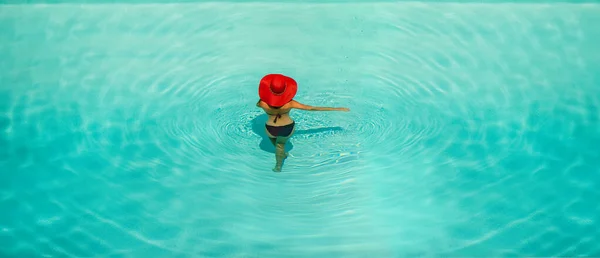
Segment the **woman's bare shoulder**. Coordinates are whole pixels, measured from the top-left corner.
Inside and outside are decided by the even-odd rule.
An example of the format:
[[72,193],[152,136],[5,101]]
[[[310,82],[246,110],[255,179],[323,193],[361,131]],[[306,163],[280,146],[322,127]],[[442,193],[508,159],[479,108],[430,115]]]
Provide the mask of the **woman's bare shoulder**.
[[303,105],[295,100],[291,100],[291,101],[287,103],[284,107],[285,109],[289,109],[298,108],[298,106]]
[[265,102],[259,99],[257,103],[256,104],[257,107],[265,108],[263,107],[267,106]]
[[299,105],[303,105],[301,103],[295,100],[291,100],[287,105],[289,105],[291,107],[295,107]]

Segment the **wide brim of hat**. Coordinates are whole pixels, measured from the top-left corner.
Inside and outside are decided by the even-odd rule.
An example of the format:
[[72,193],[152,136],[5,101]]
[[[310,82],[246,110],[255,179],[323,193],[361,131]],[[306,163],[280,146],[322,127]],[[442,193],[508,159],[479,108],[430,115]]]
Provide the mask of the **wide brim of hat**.
[[291,101],[294,97],[297,92],[297,85],[295,81],[291,79],[287,79],[286,85],[287,84],[285,91],[279,95],[275,95],[267,84],[261,84],[259,87],[259,95],[260,99],[269,105],[275,107],[279,107],[284,105]]

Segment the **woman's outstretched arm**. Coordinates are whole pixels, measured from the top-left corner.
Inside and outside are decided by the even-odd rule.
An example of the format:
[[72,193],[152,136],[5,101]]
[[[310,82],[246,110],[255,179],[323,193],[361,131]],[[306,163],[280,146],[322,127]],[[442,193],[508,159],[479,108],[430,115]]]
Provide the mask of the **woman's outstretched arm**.
[[345,112],[349,111],[349,108],[339,107],[317,107],[303,104],[296,101],[292,101],[291,103],[291,107],[293,108],[310,111],[345,111]]

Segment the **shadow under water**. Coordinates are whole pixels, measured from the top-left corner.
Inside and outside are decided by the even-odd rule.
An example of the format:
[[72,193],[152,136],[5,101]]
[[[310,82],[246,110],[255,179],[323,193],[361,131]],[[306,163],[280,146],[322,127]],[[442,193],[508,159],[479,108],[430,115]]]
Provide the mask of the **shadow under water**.
[[[266,152],[275,153],[275,148],[271,142],[266,134],[265,129],[265,124],[268,120],[268,116],[266,114],[262,114],[251,120],[251,127],[253,132],[261,137],[262,139],[259,145],[260,148]],[[294,135],[312,134],[333,131],[340,131],[344,130],[339,126],[335,127],[325,127],[309,129],[301,130],[297,129],[297,124],[296,129],[292,137],[288,141],[285,146],[285,151],[288,152],[293,149],[293,145],[291,139],[294,139]]]

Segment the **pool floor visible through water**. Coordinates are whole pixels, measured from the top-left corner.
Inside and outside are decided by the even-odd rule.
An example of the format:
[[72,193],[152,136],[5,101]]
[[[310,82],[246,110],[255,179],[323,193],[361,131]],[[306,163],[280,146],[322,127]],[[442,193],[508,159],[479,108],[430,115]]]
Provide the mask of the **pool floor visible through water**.
[[[116,256],[120,257],[288,257],[535,256],[600,256],[600,214],[598,202],[600,195],[600,50],[600,4],[507,4],[401,2],[397,3],[297,4],[256,3],[0,5],[0,131],[0,257]],[[265,113],[256,107],[259,79],[270,72],[292,76],[299,84],[296,100],[309,105],[350,107],[350,112],[290,112],[298,127],[286,148],[290,154],[280,174],[271,171],[275,163],[274,149],[264,133]]]

